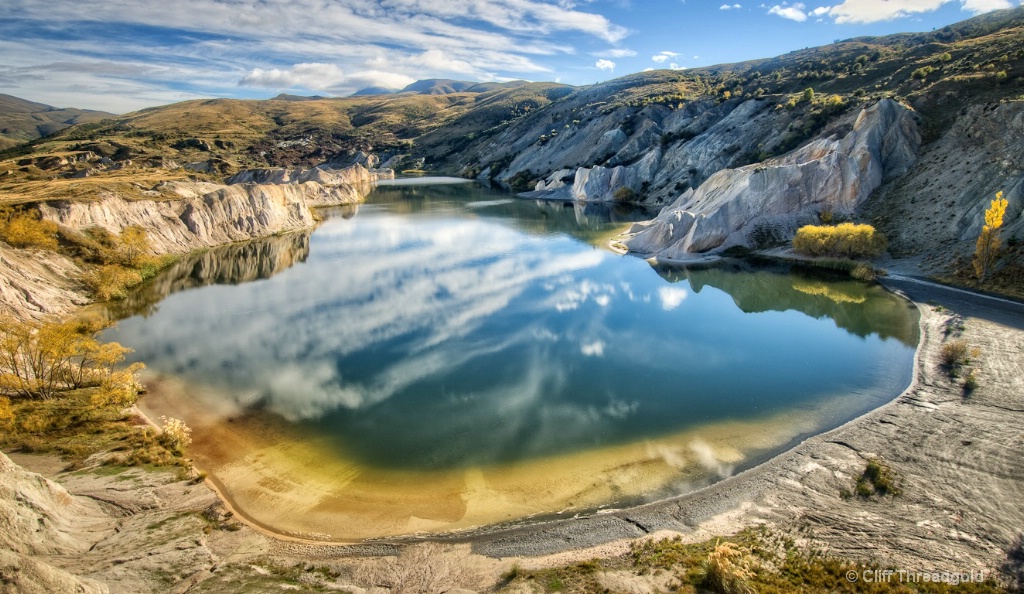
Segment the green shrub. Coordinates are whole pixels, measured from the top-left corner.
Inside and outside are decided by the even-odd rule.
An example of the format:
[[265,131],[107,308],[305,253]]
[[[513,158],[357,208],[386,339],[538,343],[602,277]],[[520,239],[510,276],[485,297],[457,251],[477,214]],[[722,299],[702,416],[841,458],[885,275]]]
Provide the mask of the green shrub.
[[867,257],[876,257],[884,252],[887,246],[887,241],[884,235],[874,229],[871,225],[848,223],[832,226],[805,225],[798,230],[793,240],[793,250],[800,254],[813,257],[834,256],[850,258]]
[[911,78],[916,79],[923,80],[930,74],[936,70],[936,68],[932,66],[925,66],[914,70],[911,74]]
[[623,186],[616,190],[613,195],[614,200],[618,202],[634,202],[637,198],[637,193],[631,188]]
[[902,493],[896,483],[896,476],[890,467],[875,459],[870,459],[861,477],[856,482],[856,493],[860,496],[865,498],[877,494],[881,496],[891,495],[895,496]]
[[966,376],[964,380],[963,387],[963,391],[966,396],[968,396],[976,390],[978,386],[978,382],[976,372],[973,368]]

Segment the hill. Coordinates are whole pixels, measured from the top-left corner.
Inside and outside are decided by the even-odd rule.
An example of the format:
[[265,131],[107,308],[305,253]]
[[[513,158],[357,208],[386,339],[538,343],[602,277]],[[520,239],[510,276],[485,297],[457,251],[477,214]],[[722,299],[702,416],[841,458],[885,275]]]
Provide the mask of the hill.
[[117,117],[106,112],[68,108],[62,109],[0,93],[0,150],[22,143],[50,135],[60,130],[76,124],[99,121],[106,118]]
[[376,86],[361,89],[352,94],[353,97],[365,96],[384,95],[392,94],[399,91],[391,88]]

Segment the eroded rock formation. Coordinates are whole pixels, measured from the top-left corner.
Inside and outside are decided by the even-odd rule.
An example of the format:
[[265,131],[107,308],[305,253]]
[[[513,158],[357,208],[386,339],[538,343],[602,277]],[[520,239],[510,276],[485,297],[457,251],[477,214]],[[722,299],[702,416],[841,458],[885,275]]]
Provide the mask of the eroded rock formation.
[[916,161],[920,138],[911,110],[893,100],[883,100],[854,114],[849,131],[813,141],[786,155],[757,164],[717,172],[695,190],[689,189],[653,221],[634,225],[624,244],[633,252],[670,258],[684,258],[688,255],[736,245],[751,246],[757,242],[753,234],[758,226],[783,227],[788,236],[801,220],[810,219],[821,211],[850,214],[885,180],[905,173]]

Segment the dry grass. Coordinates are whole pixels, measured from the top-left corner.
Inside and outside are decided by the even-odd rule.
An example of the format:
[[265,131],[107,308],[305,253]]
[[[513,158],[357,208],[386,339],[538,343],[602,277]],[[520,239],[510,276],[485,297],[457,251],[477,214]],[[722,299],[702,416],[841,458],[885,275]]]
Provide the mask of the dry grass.
[[955,586],[941,583],[906,583],[857,580],[851,583],[847,578],[848,572],[861,573],[887,567],[879,563],[860,563],[838,558],[799,546],[791,539],[762,528],[746,530],[732,537],[687,544],[678,538],[640,541],[634,544],[630,553],[620,557],[583,563],[561,568],[538,570],[525,570],[515,567],[507,573],[497,587],[497,592],[549,592],[586,593],[607,591],[600,578],[603,571],[627,572],[639,576],[668,571],[676,577],[669,591],[695,594],[707,592],[777,594],[815,594],[823,592],[869,593],[911,593],[915,592],[973,594],[1005,592],[995,582],[967,583]]
[[115,195],[129,200],[146,199],[155,200],[178,199],[177,195],[170,193],[159,193],[155,196],[146,193],[162,182],[188,179],[186,172],[179,170],[174,171],[163,169],[137,168],[108,172],[95,176],[82,179],[67,179],[48,175],[38,178],[19,172],[13,161],[0,162],[0,170],[15,170],[15,175],[0,177],[0,203],[9,204],[22,204],[61,200],[95,200],[104,195]]
[[59,399],[31,400],[17,399],[12,402],[13,424],[0,433],[0,450],[59,454],[73,465],[79,465],[87,458],[96,454],[107,453],[106,465],[188,466],[188,462],[184,457],[168,448],[160,439],[158,433],[137,417],[127,414],[122,406],[116,405],[97,407],[92,400],[98,388],[72,391]]
[[377,562],[367,563],[359,567],[356,577],[358,581],[372,587],[386,588],[391,594],[441,594],[456,588],[479,588],[482,576],[466,565],[464,555],[456,555],[451,548],[432,543],[406,547],[400,555]]

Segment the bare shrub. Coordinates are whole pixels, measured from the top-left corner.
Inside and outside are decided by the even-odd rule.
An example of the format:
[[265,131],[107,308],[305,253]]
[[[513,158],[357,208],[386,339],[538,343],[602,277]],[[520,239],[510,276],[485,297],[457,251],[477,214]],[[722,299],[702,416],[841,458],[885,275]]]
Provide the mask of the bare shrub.
[[701,564],[700,569],[701,584],[710,590],[722,594],[753,594],[754,590],[749,582],[755,575],[750,565],[751,561],[749,552],[735,543],[726,542],[716,544],[715,548]]
[[161,416],[162,432],[160,439],[161,443],[174,452],[178,454],[183,454],[185,449],[192,443],[191,435],[192,431],[185,422],[179,419]]

